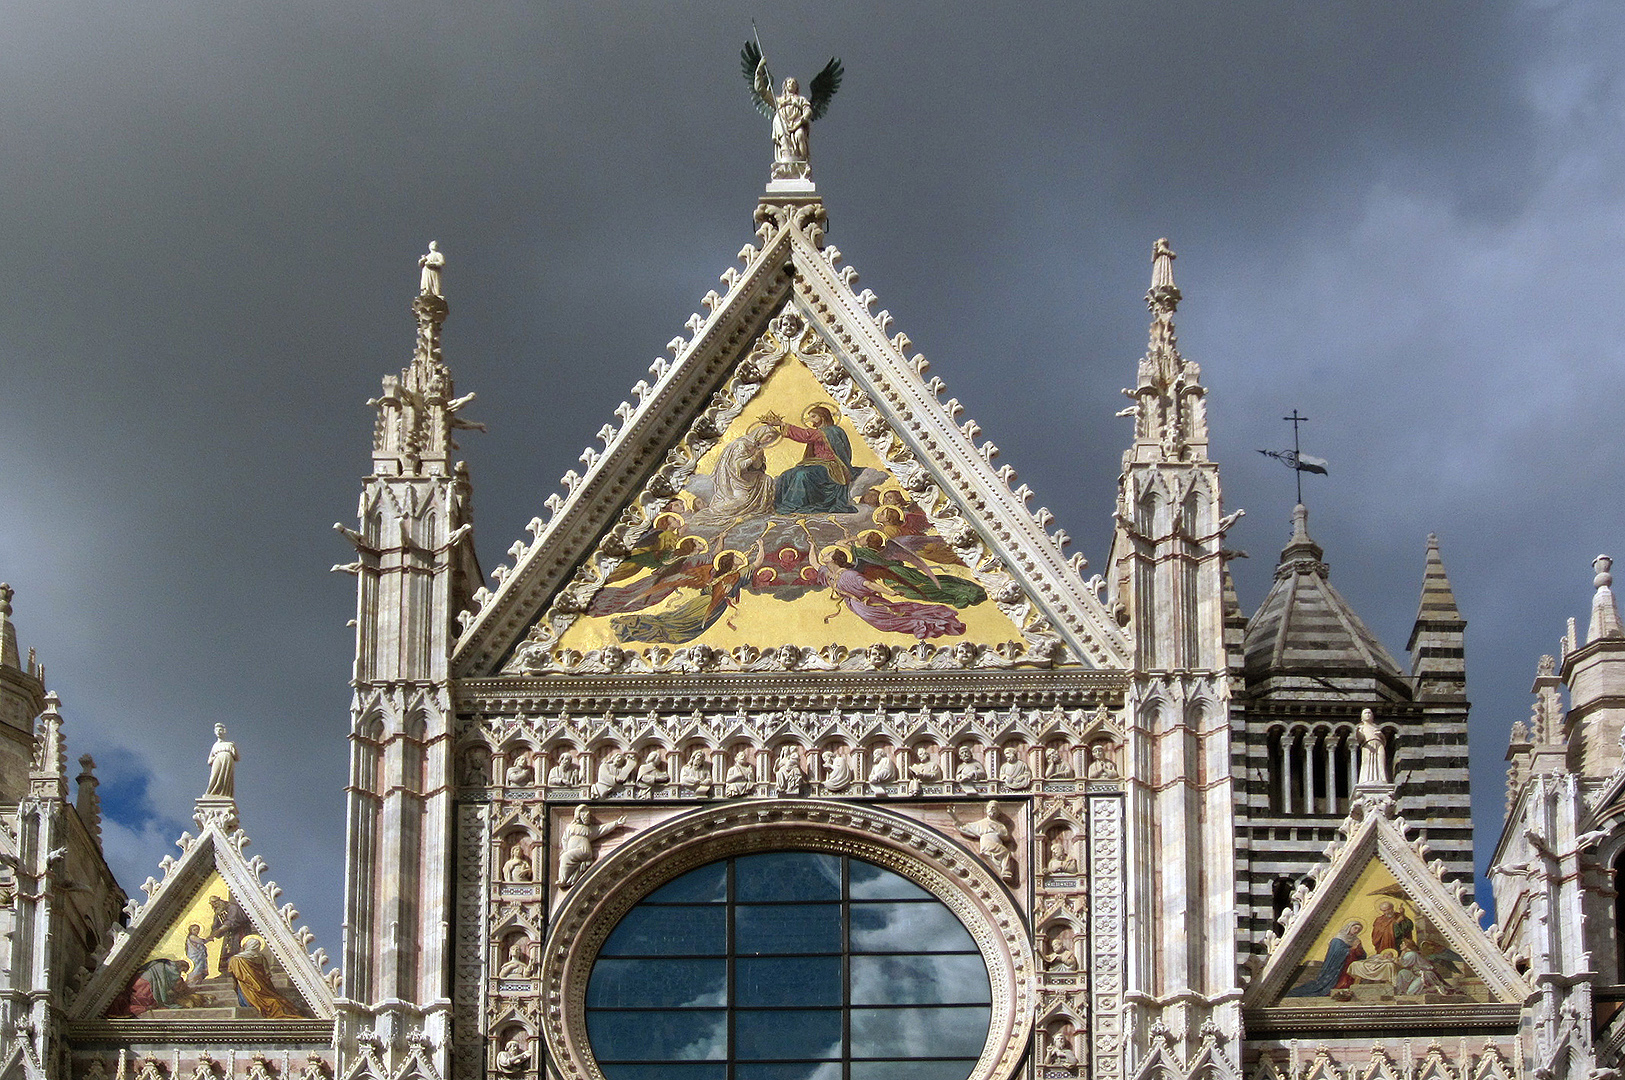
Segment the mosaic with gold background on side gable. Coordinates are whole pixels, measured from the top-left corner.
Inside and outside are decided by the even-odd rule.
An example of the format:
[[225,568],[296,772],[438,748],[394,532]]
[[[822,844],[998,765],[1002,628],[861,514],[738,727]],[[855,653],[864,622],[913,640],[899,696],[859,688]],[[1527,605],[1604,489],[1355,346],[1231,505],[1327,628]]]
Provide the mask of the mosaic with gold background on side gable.
[[1373,1005],[1478,1002],[1494,1000],[1489,989],[1397,882],[1391,871],[1374,856],[1337,908],[1299,967],[1281,1003],[1295,1005],[1366,1004]]
[[863,647],[875,642],[997,645],[1022,642],[1022,632],[997,605],[886,465],[854,431],[808,367],[793,354],[780,363],[714,446],[703,455],[686,486],[651,515],[650,526],[628,544],[629,552],[561,638],[560,646],[584,651],[608,646],[687,645],[701,643],[726,649],[746,644]]
[[313,1014],[267,947],[264,935],[232,894],[225,880],[215,870],[165,932],[106,1011],[107,1018],[264,1019],[309,1019]]

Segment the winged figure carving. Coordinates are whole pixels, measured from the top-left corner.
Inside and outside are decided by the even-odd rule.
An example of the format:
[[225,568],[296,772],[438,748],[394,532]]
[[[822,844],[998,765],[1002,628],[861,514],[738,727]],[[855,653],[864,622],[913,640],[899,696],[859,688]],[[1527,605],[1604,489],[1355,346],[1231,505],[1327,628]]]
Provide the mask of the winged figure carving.
[[833,57],[811,81],[808,95],[801,95],[798,80],[788,76],[775,93],[773,79],[760,49],[754,41],[746,41],[741,53],[742,73],[750,87],[753,102],[759,111],[773,120],[774,166],[772,175],[776,179],[805,179],[808,175],[810,125],[826,113],[830,102],[840,85],[844,71],[839,59]]

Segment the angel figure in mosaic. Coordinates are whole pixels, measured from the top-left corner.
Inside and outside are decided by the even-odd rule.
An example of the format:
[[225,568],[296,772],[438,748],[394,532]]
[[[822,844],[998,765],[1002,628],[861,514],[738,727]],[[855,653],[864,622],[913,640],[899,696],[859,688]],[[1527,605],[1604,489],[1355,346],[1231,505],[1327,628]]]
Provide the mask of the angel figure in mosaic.
[[[921,641],[936,637],[961,635],[967,631],[965,625],[953,608],[937,604],[892,599],[875,586],[864,574],[855,568],[852,553],[842,548],[828,547],[819,556],[825,582],[835,599],[874,628],[885,631],[909,633]],[[839,611],[825,618],[827,623]]]
[[615,633],[623,641],[640,641],[682,644],[697,638],[718,621],[737,603],[749,566],[746,556],[738,551],[724,550],[711,562],[704,584],[694,596],[665,611],[621,616],[611,620]]

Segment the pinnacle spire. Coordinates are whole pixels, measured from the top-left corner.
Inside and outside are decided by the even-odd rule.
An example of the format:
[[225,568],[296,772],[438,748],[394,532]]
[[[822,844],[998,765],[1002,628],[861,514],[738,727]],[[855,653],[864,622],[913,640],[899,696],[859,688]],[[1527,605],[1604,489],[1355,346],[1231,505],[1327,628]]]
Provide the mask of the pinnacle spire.
[[1461,622],[1462,618],[1448,576],[1441,558],[1438,537],[1430,532],[1427,538],[1427,548],[1423,584],[1417,620],[1418,627],[1424,622]]
[[1327,566],[1321,561],[1324,553],[1323,548],[1312,539],[1307,529],[1308,509],[1303,503],[1297,503],[1292,512],[1292,532],[1286,545],[1282,550],[1276,573],[1277,578],[1288,577],[1304,568],[1303,564],[1310,564],[1306,567],[1324,578]]
[[1207,431],[1204,395],[1199,366],[1180,355],[1173,317],[1182,298],[1173,276],[1175,254],[1166,238],[1157,239],[1153,247],[1151,284],[1145,299],[1152,316],[1146,355],[1140,360],[1136,388],[1122,391],[1136,403],[1121,414],[1136,417],[1134,460],[1206,460]]
[[1465,658],[1463,649],[1466,621],[1461,614],[1442,560],[1436,534],[1428,534],[1424,576],[1417,615],[1406,648],[1411,655],[1410,667],[1418,698],[1464,700],[1466,692]]
[[1594,579],[1595,591],[1592,604],[1592,611],[1587,636],[1587,643],[1604,638],[1625,638],[1625,629],[1622,625],[1611,586],[1613,581],[1611,572],[1612,558],[1606,555],[1598,555],[1591,564],[1596,572]]
[[418,326],[412,360],[399,376],[384,376],[381,395],[367,402],[379,410],[374,439],[374,460],[380,471],[399,474],[444,473],[455,445],[451,433],[458,428],[484,429],[482,425],[463,420],[455,414],[475,398],[472,394],[456,398],[452,376],[441,355],[441,328],[449,310],[442,291],[442,276],[446,257],[431,240],[428,252],[419,258],[420,289],[411,306]]

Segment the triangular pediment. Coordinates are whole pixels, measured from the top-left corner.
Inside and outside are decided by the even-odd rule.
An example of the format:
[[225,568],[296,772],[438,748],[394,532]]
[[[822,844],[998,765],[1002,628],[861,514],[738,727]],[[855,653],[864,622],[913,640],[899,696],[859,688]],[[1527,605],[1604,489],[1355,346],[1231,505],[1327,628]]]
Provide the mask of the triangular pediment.
[[1522,1003],[1529,988],[1439,875],[1442,864],[1431,866],[1404,834],[1404,821],[1385,815],[1391,804],[1376,800],[1356,807],[1356,815],[1343,824],[1348,840],[1333,845],[1311,892],[1284,917],[1287,928],[1258,978],[1244,991],[1244,1008],[1345,1009],[1352,1007],[1417,1007],[1419,1021],[1434,1007]]
[[294,1020],[330,1018],[333,1014],[333,987],[321,969],[325,951],[307,952],[314,937],[306,927],[293,928],[299,912],[290,904],[276,905],[282,891],[274,883],[261,881],[266,866],[260,857],[245,858],[241,850],[250,842],[241,830],[225,833],[219,819],[204,822],[198,838],[184,833],[177,845],[184,850],[180,859],[165,858],[162,880],[149,879],[143,888],[149,898],[145,906],[132,902],[133,920],[69,1009],[74,1019],[175,1020],[233,1023],[244,1019]]
[[872,294],[853,294],[854,272],[838,269],[840,253],[821,244],[822,207],[815,202],[762,203],[761,247],[741,252],[746,269],[723,274],[728,295],[705,298],[710,314],[689,319],[690,336],[672,341],[673,363],[659,362],[603,432],[604,449],[584,452],[585,473],[565,476],[566,493],[548,499],[550,518],[531,522],[536,541],[509,549],[515,563],[494,572],[496,591],[480,590],[455,651],[460,675],[812,669],[1042,667],[1119,668],[1128,663],[1128,640],[1080,576],[1084,560],[1061,555],[1064,534],[1048,534],[1049,511],[1028,509],[1025,485],[1011,491],[1015,471],[991,464],[997,452],[930,379],[923,357],[905,358],[906,337],[885,335],[888,313],[871,314]]

